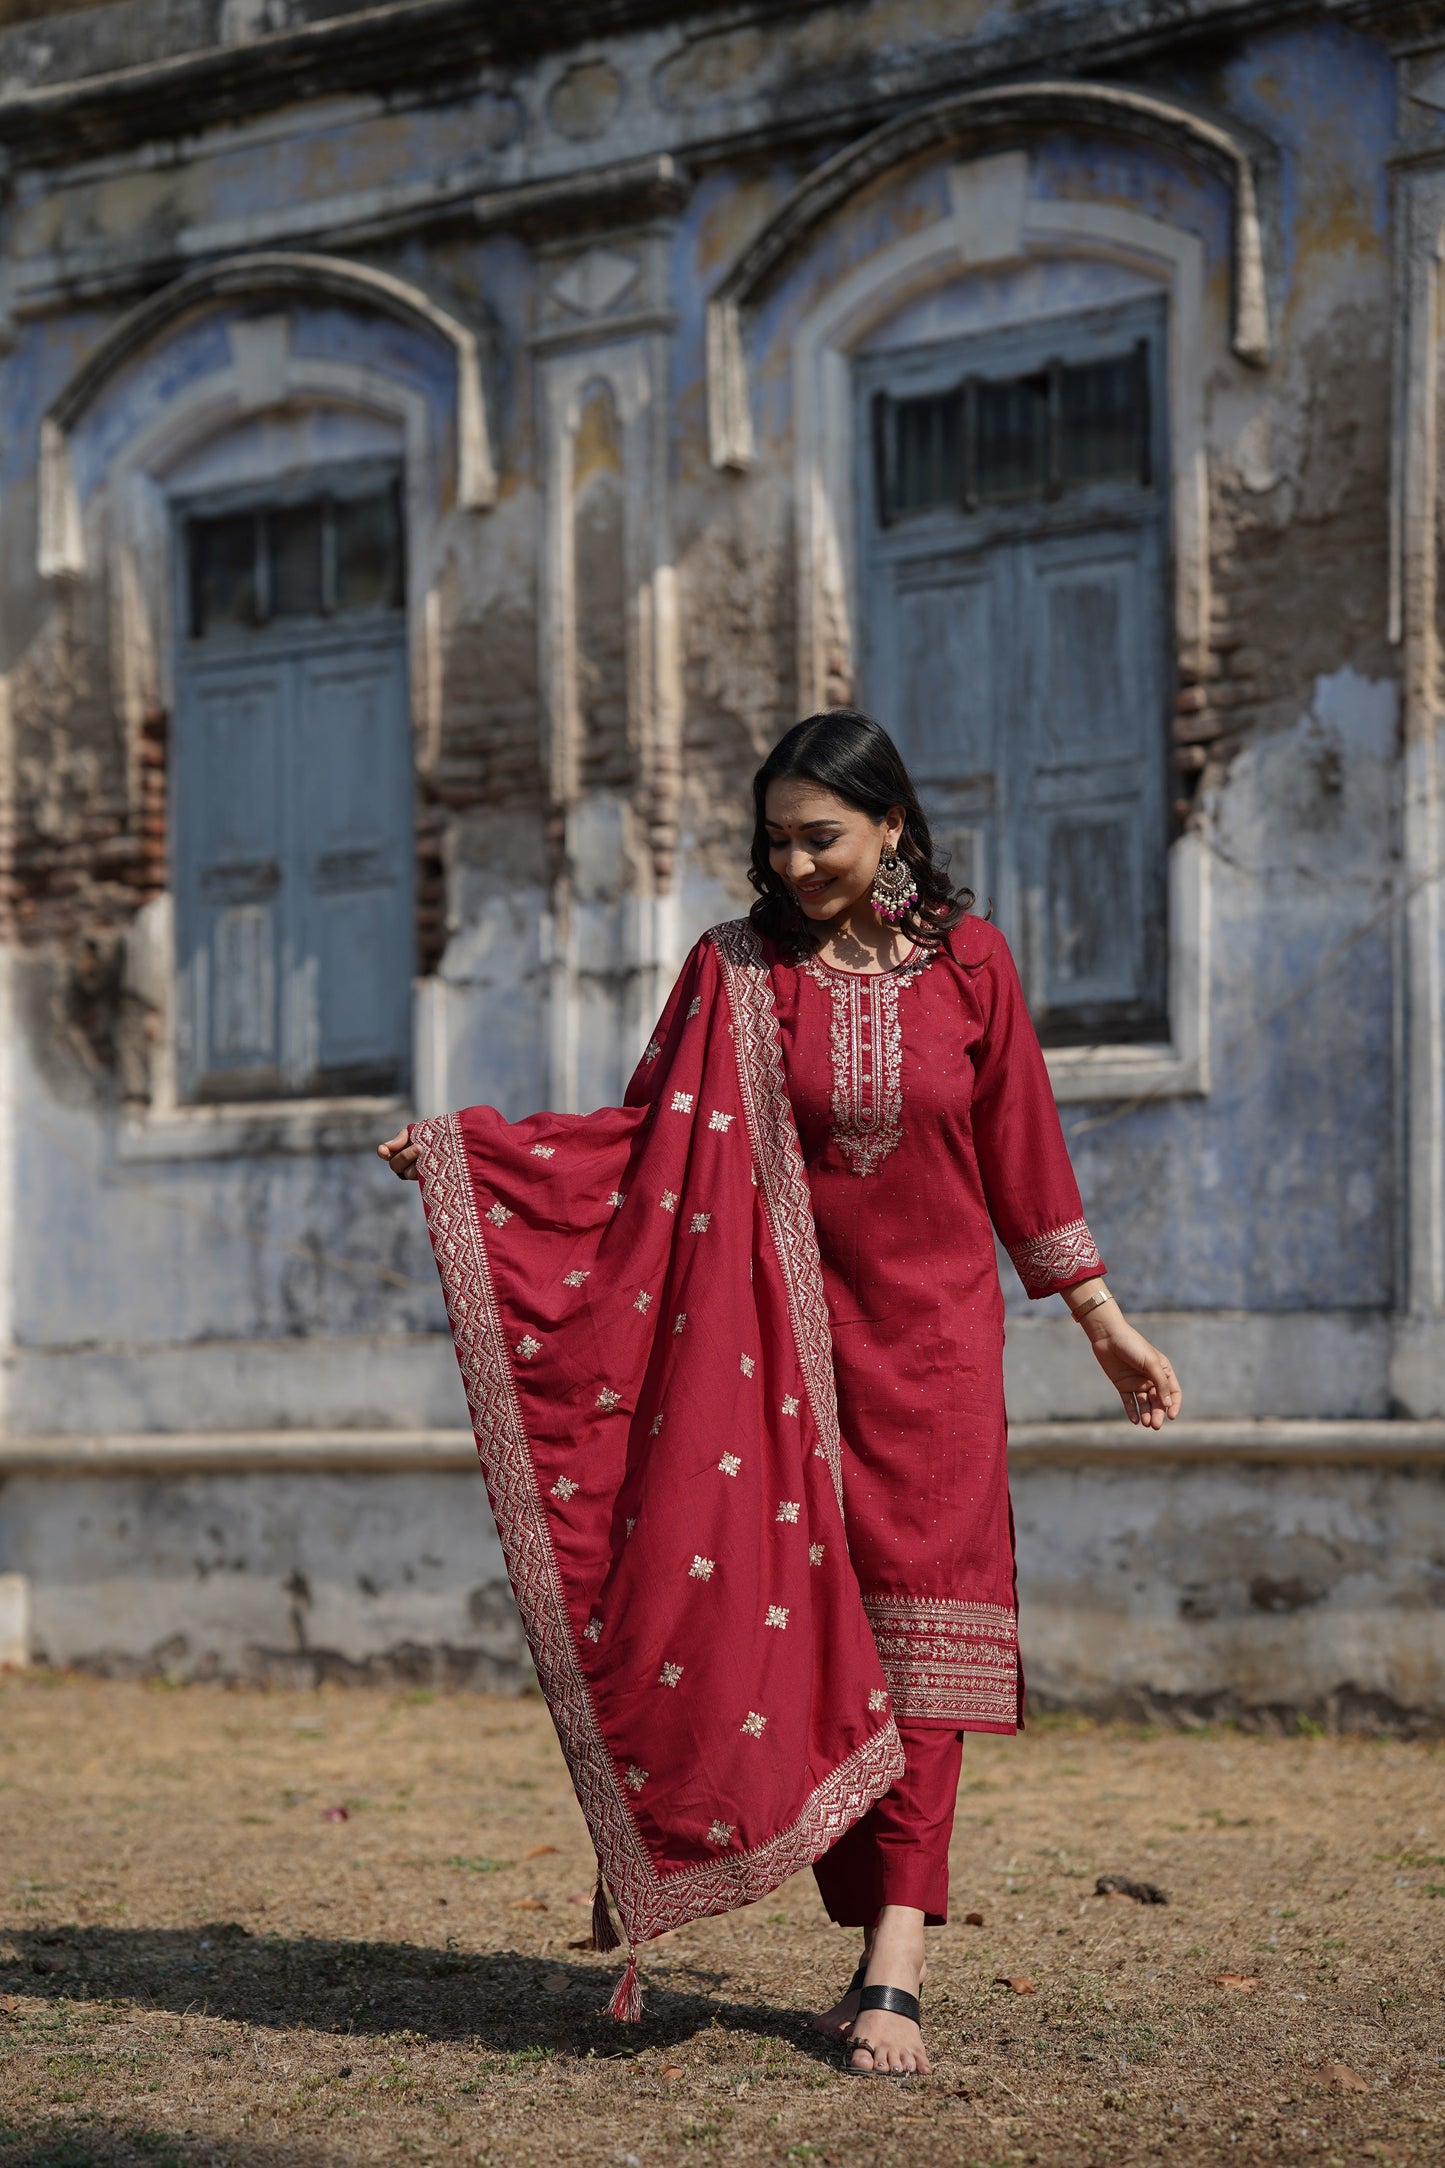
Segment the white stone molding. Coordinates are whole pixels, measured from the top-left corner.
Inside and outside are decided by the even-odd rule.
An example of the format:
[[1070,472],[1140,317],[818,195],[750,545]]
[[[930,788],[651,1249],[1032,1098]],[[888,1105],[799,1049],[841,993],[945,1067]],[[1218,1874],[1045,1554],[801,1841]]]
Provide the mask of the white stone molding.
[[[437,592],[443,557],[443,521],[432,413],[424,395],[374,366],[294,355],[285,337],[267,341],[263,330],[285,318],[232,326],[230,365],[176,388],[153,420],[130,439],[110,464],[89,528],[101,530],[109,595],[112,677],[133,769],[142,721],[150,703],[173,709],[175,570],[170,499],[187,460],[249,418],[283,407],[306,413],[336,410],[380,423],[404,467],[410,705],[416,755],[424,766],[434,757],[441,682],[440,610]],[[259,450],[246,464],[248,485],[270,480],[265,457]]]
[[[327,422],[327,435],[315,461],[342,456],[385,457],[402,466],[406,536],[408,676],[411,726],[417,762],[424,768],[436,755],[442,692],[441,583],[448,544],[435,413],[425,394],[378,367],[293,353],[287,313],[231,322],[228,364],[177,387],[113,457],[86,511],[90,554],[102,556],[108,591],[112,682],[125,729],[132,797],[137,787],[142,724],[151,705],[174,711],[175,605],[181,582],[175,559],[174,500],[197,487],[244,481],[249,489],[291,476],[312,458],[306,446],[313,423]],[[221,1158],[255,1151],[259,1119],[269,1124],[267,1150],[357,1149],[354,1101],[291,1103],[274,1110],[194,1109],[180,1104],[174,1053],[174,941],[168,895],[143,911],[131,935],[129,968],[162,1022],[152,1060],[148,1106],[122,1122],[116,1148],[121,1159]]]
[[950,169],[951,214],[877,252],[829,292],[797,327],[792,354],[799,569],[799,696],[805,707],[823,705],[827,650],[853,652],[855,444],[849,371],[852,355],[872,331],[912,297],[966,271],[1047,259],[1087,258],[1115,263],[1156,283],[1168,298],[1171,429],[1171,498],[1176,579],[1175,634],[1182,662],[1202,662],[1209,621],[1208,489],[1205,438],[1205,255],[1197,235],[1111,204],[1063,203],[1026,195],[1027,154],[1011,153]]
[[[581,1102],[579,982],[584,971],[597,974],[605,953],[622,987],[615,1054],[618,1094],[643,1045],[675,966],[675,903],[653,875],[645,830],[676,793],[680,771],[682,701],[675,576],[668,509],[667,401],[670,341],[659,332],[545,350],[538,358],[544,501],[539,626],[543,724],[550,803],[563,824],[565,864],[554,891],[550,950],[549,1105],[575,1111]],[[628,735],[636,755],[639,789],[633,806],[581,789],[582,729],[577,646],[578,601],[574,544],[574,452],[585,399],[600,384],[614,401],[621,442]]]
[[[803,712],[828,704],[827,679],[841,656],[849,673],[856,648],[855,438],[851,357],[903,304],[972,270],[1085,259],[1115,264],[1157,286],[1168,299],[1171,491],[1177,652],[1195,667],[1203,658],[1209,627],[1208,485],[1205,436],[1205,374],[1211,345],[1205,319],[1206,254],[1197,235],[1111,204],[1063,203],[1029,195],[1027,153],[1011,152],[950,168],[950,214],[879,251],[842,280],[798,325],[792,351],[800,705]],[[1169,1044],[1054,1050],[1048,1058],[1058,1097],[1067,1102],[1201,1093],[1208,1089],[1209,855],[1197,838],[1178,839],[1170,856]]]
[[485,509],[495,503],[497,487],[481,381],[477,333],[414,285],[375,268],[323,255],[271,251],[231,257],[172,282],[122,316],[68,382],[41,421],[38,562],[41,577],[77,575],[85,570],[84,529],[70,462],[70,437],[104,387],[130,360],[183,321],[232,300],[271,297],[282,303],[303,304],[323,299],[390,316],[429,332],[452,351],[456,369],[456,499],[462,509]]
[[1445,168],[1435,165],[1401,170],[1396,177],[1396,293],[1392,631],[1401,645],[1403,774],[1402,781],[1402,1120],[1404,1163],[1400,1200],[1405,1232],[1393,1383],[1398,1404],[1411,1415],[1445,1414],[1445,992],[1445,745],[1439,624],[1440,540],[1441,255],[1445,248]]
[[709,305],[707,340],[710,457],[719,468],[746,468],[754,458],[746,359],[745,314],[784,264],[805,250],[828,219],[871,182],[945,144],[978,155],[1001,137],[1033,136],[1062,128],[1151,142],[1225,179],[1233,205],[1233,272],[1231,344],[1239,359],[1262,364],[1270,358],[1271,342],[1258,180],[1271,155],[1267,143],[1237,123],[1153,91],[1116,84],[1046,80],[1008,84],[954,96],[885,124],[808,174],[782,203],[718,286]]
[[1168,866],[1169,906],[1167,981],[1169,1040],[1167,1044],[1108,1044],[1047,1049],[1045,1057],[1056,1102],[1062,1105],[1121,1101],[1145,1104],[1164,1098],[1206,1095],[1210,1088],[1210,1027],[1209,974],[1212,952],[1212,854],[1204,837],[1187,831],[1171,845]]

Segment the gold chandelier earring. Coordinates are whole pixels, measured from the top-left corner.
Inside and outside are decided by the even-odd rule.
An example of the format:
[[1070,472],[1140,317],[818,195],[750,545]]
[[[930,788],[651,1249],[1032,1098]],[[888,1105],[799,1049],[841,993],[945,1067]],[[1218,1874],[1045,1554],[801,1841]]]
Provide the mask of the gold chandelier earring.
[[870,896],[871,905],[878,917],[895,927],[918,901],[919,891],[910,866],[890,847],[885,847],[880,858]]

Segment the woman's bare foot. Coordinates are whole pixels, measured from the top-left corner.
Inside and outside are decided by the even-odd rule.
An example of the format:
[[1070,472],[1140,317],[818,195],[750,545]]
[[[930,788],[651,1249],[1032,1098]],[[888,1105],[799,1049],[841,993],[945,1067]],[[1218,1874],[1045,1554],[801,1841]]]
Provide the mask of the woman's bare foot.
[[[839,2037],[846,2033],[857,2014],[860,1990],[851,1987],[829,2010],[814,2015],[810,2020],[811,2028],[822,2034]],[[865,1934],[863,1952],[865,1964],[868,1957],[870,1938]]]
[[[887,1905],[878,1918],[870,1945],[865,1984],[898,1988],[916,1995],[924,1975],[924,1914],[917,1908]],[[931,2066],[918,2025],[913,2020],[889,2011],[869,2010],[857,2017],[853,2030],[869,2045],[855,2048],[848,2060],[855,2070],[894,2074],[931,2074]]]

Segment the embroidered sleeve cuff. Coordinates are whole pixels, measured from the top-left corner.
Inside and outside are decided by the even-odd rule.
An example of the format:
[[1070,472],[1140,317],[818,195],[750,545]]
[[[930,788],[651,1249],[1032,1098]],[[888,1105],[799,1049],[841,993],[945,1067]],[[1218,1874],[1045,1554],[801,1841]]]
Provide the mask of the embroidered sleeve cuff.
[[1105,1265],[1085,1221],[1081,1218],[1022,1243],[1008,1246],[1009,1254],[1028,1295],[1036,1300],[1090,1277],[1104,1273]]

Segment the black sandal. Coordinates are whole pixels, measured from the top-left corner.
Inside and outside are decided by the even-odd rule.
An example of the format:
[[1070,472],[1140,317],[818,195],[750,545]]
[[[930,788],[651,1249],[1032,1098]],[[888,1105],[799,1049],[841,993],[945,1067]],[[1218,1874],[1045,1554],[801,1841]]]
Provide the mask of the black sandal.
[[[866,1951],[846,1987],[840,2000],[851,1994],[861,1991],[864,1985],[868,1960]],[[853,2020],[844,2020],[836,2027],[822,2027],[814,2020],[814,2029],[822,2031],[825,2036],[841,2039]]]
[[[921,2027],[920,1997],[890,1986],[864,1986],[861,1993],[858,2016],[854,2021],[855,2026],[867,2010],[879,2010],[903,2016]],[[850,2033],[843,2041],[844,2074],[857,2077],[884,2077],[898,2081],[912,2078],[918,2073],[903,2071],[881,2071],[874,2067],[865,2069],[854,2066],[851,2061],[852,2054],[860,2050],[876,2055],[879,2051],[864,2037],[854,2036]]]

